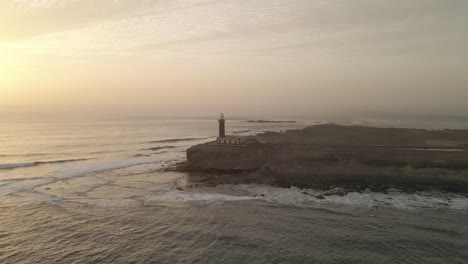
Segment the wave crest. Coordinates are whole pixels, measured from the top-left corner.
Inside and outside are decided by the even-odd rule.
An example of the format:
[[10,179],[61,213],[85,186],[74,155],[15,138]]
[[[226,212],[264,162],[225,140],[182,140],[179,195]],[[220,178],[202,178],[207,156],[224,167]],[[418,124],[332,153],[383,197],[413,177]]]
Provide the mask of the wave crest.
[[237,196],[225,194],[213,193],[197,193],[178,191],[171,191],[166,193],[146,199],[147,204],[154,202],[198,202],[202,201],[206,202],[227,201],[237,201],[252,200],[257,198],[246,196]]
[[193,141],[200,140],[209,139],[212,137],[208,137],[204,138],[183,138],[167,139],[154,141],[146,142],[149,143],[173,143],[187,141]]
[[250,200],[258,200],[276,204],[299,206],[322,205],[332,205],[371,208],[387,207],[403,210],[438,209],[468,210],[468,197],[459,194],[439,192],[426,192],[408,193],[395,189],[385,193],[373,192],[369,190],[362,192],[351,192],[342,195],[338,194],[326,194],[324,190],[273,187],[264,185],[247,184],[243,185],[221,185],[207,189],[191,188],[184,191],[171,191],[157,196],[151,197],[150,201],[169,202],[173,202],[180,203],[197,201],[208,202],[222,201],[226,202]]
[[160,146],[162,147],[159,147],[147,148],[141,150],[153,151],[157,151],[167,149],[172,149],[177,147],[173,146]]
[[7,170],[26,167],[40,166],[38,165],[50,164],[65,163],[72,162],[85,161],[89,159],[69,159],[67,160],[62,160],[46,161],[42,161],[23,163],[14,163],[0,164],[0,170]]

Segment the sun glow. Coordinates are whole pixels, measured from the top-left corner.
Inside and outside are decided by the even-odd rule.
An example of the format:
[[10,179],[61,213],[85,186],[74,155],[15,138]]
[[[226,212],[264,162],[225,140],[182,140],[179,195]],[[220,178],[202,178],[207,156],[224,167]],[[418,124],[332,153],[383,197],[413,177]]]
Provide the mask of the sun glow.
[[0,84],[2,84],[7,78],[9,74],[9,69],[8,64],[12,63],[11,62],[12,57],[11,56],[6,49],[0,46]]
[[4,49],[3,50],[0,46],[0,88],[3,88],[3,85],[2,85],[5,81],[7,77],[7,64],[8,58],[7,54]]
[[5,103],[8,101],[7,96],[9,94],[14,90],[14,85],[19,79],[20,74],[19,69],[20,69],[19,64],[18,58],[20,58],[14,54],[12,50],[1,45],[0,46],[0,103]]

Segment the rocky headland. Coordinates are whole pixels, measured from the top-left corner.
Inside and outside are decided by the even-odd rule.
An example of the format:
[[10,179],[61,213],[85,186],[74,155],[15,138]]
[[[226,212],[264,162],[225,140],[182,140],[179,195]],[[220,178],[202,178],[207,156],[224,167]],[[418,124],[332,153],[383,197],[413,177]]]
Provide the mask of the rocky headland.
[[344,126],[328,124],[307,127],[301,130],[290,130],[282,133],[276,132],[268,132],[256,135],[260,140],[274,143],[267,146],[226,146],[209,143],[193,146],[187,150],[187,162],[183,167],[185,171],[211,173],[214,182],[223,183],[267,183],[283,186],[309,187],[352,186],[366,188],[408,187],[412,188],[427,187],[435,187],[466,192],[468,188],[468,130],[435,130],[392,128],[381,128],[358,126]]

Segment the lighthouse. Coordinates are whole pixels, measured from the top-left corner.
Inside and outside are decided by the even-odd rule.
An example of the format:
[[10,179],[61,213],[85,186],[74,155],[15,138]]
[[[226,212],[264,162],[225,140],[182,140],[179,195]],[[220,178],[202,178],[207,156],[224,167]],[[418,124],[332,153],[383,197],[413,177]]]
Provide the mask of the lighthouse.
[[219,121],[218,119],[219,125],[219,138],[224,138],[225,136],[225,120],[224,115],[222,112]]
[[222,112],[219,121],[218,119],[219,127],[219,135],[217,138],[216,142],[217,144],[228,145],[232,146],[235,145],[241,145],[245,144],[258,142],[258,141],[255,136],[226,136],[225,124],[226,122],[225,118],[223,113]]

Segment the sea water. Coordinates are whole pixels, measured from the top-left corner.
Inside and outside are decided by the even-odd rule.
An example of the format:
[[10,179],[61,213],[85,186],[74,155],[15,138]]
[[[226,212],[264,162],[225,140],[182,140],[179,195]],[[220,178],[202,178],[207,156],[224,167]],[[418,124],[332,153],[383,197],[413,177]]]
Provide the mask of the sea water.
[[[191,188],[178,188],[191,180],[187,173],[164,170],[185,159],[185,150],[193,145],[214,140],[217,132],[216,117],[183,119],[119,117],[81,118],[42,118],[9,115],[0,117],[0,263],[468,263],[468,198],[461,194],[432,191],[408,193],[395,189],[386,193],[362,192],[351,192],[343,196],[333,195],[318,199],[322,191],[313,189],[283,188],[254,184],[208,186],[201,184]],[[298,123],[249,123],[242,119],[228,120],[227,127],[230,134],[249,135],[264,131],[293,129],[331,121],[327,120],[301,118]],[[429,120],[421,123],[374,119],[370,120],[345,120],[342,124],[361,124],[383,126],[411,126],[431,128],[466,128],[466,123],[446,121],[436,123]]]

